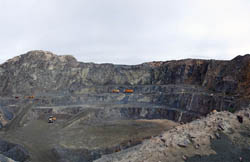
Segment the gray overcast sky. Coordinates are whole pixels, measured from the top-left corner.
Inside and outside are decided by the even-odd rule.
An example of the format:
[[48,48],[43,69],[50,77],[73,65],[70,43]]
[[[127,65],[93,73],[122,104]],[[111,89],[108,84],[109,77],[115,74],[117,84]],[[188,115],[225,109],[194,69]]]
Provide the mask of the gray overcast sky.
[[250,0],[0,0],[0,62],[29,51],[38,49],[50,51],[57,54],[70,54],[76,57],[79,61],[101,63],[105,62],[121,64],[136,64],[149,61],[167,60],[187,58],[220,59],[230,59],[238,55],[242,55],[250,52]]

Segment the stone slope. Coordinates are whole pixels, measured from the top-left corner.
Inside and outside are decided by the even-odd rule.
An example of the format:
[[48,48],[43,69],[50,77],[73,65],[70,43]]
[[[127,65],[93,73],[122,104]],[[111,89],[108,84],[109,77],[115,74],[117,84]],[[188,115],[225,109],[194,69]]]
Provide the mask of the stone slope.
[[16,144],[8,142],[4,140],[0,139],[0,158],[1,162],[4,161],[2,162],[6,161],[6,162],[10,161],[10,162],[14,160],[21,162],[27,161],[30,157],[29,153],[27,151],[23,146]]
[[16,161],[15,161],[1,154],[0,155],[0,161],[3,162],[18,162]]
[[106,85],[154,85],[177,84],[199,85],[214,91],[229,94],[248,94],[248,88],[249,76],[247,71],[250,65],[250,55],[239,56],[230,61],[202,60],[188,59],[184,60],[160,62],[154,62],[131,66],[107,64],[82,63],[77,61],[73,56],[58,56],[50,52],[42,51],[31,51],[9,60],[0,66],[0,83],[1,95],[26,94],[35,94],[43,92],[74,92],[87,86]]
[[[240,161],[240,157],[244,161],[250,161],[250,141],[249,137],[250,133],[250,108],[233,114],[229,112],[218,112],[210,114],[206,118],[200,119],[184,125],[177,126],[177,127],[165,132],[160,135],[149,140],[144,141],[143,144],[109,155],[105,155],[101,158],[95,161],[97,162],[160,162],[175,162],[188,161],[192,162],[197,161],[213,161],[217,162]],[[238,122],[238,116],[243,117],[243,123]]]

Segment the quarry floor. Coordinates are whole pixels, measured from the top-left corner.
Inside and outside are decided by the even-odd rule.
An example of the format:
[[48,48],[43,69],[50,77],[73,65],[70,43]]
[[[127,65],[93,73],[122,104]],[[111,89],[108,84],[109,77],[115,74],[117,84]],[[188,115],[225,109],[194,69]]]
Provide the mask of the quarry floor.
[[177,125],[177,124],[171,121],[167,120],[121,120],[105,122],[97,124],[79,124],[73,127],[67,126],[65,128],[65,121],[57,121],[54,123],[50,123],[45,119],[43,120],[34,120],[30,122],[23,127],[15,127],[15,129],[9,129],[1,132],[0,137],[5,140],[15,143],[23,145],[31,153],[31,162],[55,162],[58,160],[52,152],[52,150],[54,147],[59,145],[67,148],[74,149],[78,149],[85,148],[90,150],[99,149],[103,149],[115,146],[127,141],[132,140],[137,140],[141,141],[145,138],[157,135]]

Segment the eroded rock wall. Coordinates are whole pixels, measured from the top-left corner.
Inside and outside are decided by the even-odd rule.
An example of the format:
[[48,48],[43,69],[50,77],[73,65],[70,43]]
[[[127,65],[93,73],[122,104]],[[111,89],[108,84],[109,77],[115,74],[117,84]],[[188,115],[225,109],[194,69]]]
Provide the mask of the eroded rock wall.
[[[62,105],[103,103],[108,104],[127,104],[138,105],[148,104],[159,105],[200,114],[205,115],[213,109],[222,110],[234,110],[249,104],[249,85],[250,77],[249,73],[250,63],[250,55],[239,56],[230,61],[202,60],[188,59],[184,60],[160,62],[151,62],[133,66],[106,64],[82,63],[77,61],[73,56],[58,56],[50,52],[42,51],[31,51],[27,53],[9,60],[0,66],[0,95],[11,97],[18,96],[23,99],[26,96],[35,95],[39,105]],[[129,87],[134,90],[134,94],[126,94],[122,92]],[[119,89],[121,93],[117,94],[112,94],[112,89]],[[2,114],[6,117],[6,111],[1,109]],[[7,101],[3,99],[2,106]]]
[[73,56],[58,56],[50,52],[40,51],[31,51],[23,55],[18,56],[8,61],[0,66],[0,83],[1,95],[26,94],[34,93],[35,94],[53,92],[79,92],[86,87],[102,85],[154,85],[177,84],[199,85],[214,91],[228,94],[247,93],[249,76],[247,71],[250,64],[250,55],[239,56],[230,61],[201,60],[188,59],[184,60],[161,62],[154,62],[131,66],[121,65],[84,63],[78,62]]

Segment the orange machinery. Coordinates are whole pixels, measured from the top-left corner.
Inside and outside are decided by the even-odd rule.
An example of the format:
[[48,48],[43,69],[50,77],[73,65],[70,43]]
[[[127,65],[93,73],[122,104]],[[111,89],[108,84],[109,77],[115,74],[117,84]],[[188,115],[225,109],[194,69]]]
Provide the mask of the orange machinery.
[[35,97],[33,96],[28,96],[29,99],[33,99]]
[[132,89],[125,89],[124,92],[127,93],[133,93],[135,91]]

